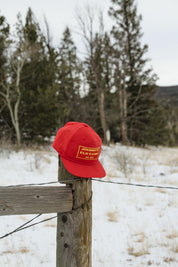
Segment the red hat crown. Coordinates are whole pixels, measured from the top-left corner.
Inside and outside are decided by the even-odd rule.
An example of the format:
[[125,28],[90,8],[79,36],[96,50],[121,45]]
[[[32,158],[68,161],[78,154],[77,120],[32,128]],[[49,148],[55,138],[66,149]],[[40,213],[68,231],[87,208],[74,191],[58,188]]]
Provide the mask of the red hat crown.
[[74,122],[68,122],[65,126],[60,129],[57,134],[53,143],[53,147],[59,154],[67,170],[74,175],[82,177],[105,177],[105,172],[101,164],[98,159],[101,152],[101,147],[102,141],[98,134],[88,125],[84,123]]

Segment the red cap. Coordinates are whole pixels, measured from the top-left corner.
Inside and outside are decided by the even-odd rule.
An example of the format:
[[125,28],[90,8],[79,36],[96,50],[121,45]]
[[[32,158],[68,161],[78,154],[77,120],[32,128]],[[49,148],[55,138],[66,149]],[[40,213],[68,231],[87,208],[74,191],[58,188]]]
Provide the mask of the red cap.
[[100,178],[106,175],[105,171],[98,159],[101,152],[101,146],[102,142],[101,139],[95,131],[88,125],[84,123],[74,122],[69,122],[59,129],[53,143],[53,148],[58,152],[65,167],[72,175],[80,177],[89,178],[96,177]]

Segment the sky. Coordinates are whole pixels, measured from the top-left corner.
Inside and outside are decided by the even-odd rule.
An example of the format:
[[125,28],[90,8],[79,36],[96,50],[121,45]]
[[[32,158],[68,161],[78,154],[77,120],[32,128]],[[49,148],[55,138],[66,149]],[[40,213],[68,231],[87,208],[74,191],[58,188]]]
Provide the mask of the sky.
[[[157,82],[158,86],[165,86],[178,85],[178,17],[177,13],[178,9],[178,0],[136,0],[138,9],[138,14],[142,14],[142,20],[141,25],[143,34],[142,41],[143,44],[147,44],[149,48],[146,57],[150,59],[148,65],[152,67],[154,72],[159,78]],[[87,3],[93,6],[96,10],[101,8],[103,10],[106,29],[110,29],[114,22],[108,17],[107,12],[111,4],[110,0],[45,0],[0,0],[0,14],[4,15],[11,26],[15,24],[17,13],[20,12],[24,18],[28,8],[31,7],[43,29],[44,26],[44,16],[47,18],[53,39],[53,44],[58,45],[62,36],[62,33],[67,25],[72,28],[73,38],[79,50],[82,50],[82,40],[78,33],[78,27],[76,19],[76,12],[82,12]]]

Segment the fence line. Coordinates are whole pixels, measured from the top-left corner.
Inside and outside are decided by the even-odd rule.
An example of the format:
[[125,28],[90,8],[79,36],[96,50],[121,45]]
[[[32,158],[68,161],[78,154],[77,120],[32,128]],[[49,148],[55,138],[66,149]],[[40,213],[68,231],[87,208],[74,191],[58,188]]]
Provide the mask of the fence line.
[[[18,186],[16,187],[23,186],[34,186],[43,185],[58,184],[60,185],[61,184],[57,181],[54,181],[50,182],[36,183],[24,184],[12,185],[4,186],[7,187],[13,187]],[[73,180],[75,179],[72,180],[62,180],[61,183],[69,182],[80,181],[81,181],[81,178],[77,179]]]
[[[107,183],[117,185],[125,185],[139,187],[154,188],[158,188],[172,190],[178,190],[178,187],[168,186],[164,186],[148,184],[129,183],[127,182],[118,182],[102,180],[102,179],[91,178],[92,181],[96,182]],[[33,218],[28,221],[14,230],[2,236],[0,236],[0,239],[2,239],[19,231],[24,230],[31,227],[56,218],[57,218],[57,215],[49,218],[47,218],[38,222],[28,225],[30,223],[41,216],[43,214],[38,214]],[[73,182],[80,181],[84,178],[78,178],[80,179],[64,180],[60,181],[60,183],[57,181],[43,183],[29,184],[11,185],[6,187],[19,186],[28,186],[45,185],[54,184],[59,183],[57,184],[68,182]],[[81,208],[83,208],[90,202],[92,198],[92,194],[91,193],[91,197],[84,203],[80,206],[76,208],[71,211],[65,213],[71,213]]]
[[[175,190],[178,190],[178,187],[170,186],[165,186],[149,184],[129,183],[131,182],[120,182],[108,181],[100,179],[95,178],[91,178],[92,181],[97,181],[97,182],[113,184],[122,185],[126,185],[139,187],[156,188]],[[44,185],[55,184],[59,184],[67,182],[73,182],[80,181],[86,178],[78,178],[80,179],[64,180],[60,181],[60,183],[57,181],[41,183],[24,184],[14,185],[4,186],[7,187],[13,187],[18,186],[16,187],[23,186],[33,186]]]

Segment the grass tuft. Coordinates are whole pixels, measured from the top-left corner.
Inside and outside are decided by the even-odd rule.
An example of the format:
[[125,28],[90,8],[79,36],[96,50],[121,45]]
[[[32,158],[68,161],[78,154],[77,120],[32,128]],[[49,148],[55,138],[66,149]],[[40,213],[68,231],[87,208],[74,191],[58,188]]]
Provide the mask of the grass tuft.
[[112,211],[114,212],[109,212],[107,213],[108,221],[113,222],[118,222],[118,214],[119,216],[118,211]]

